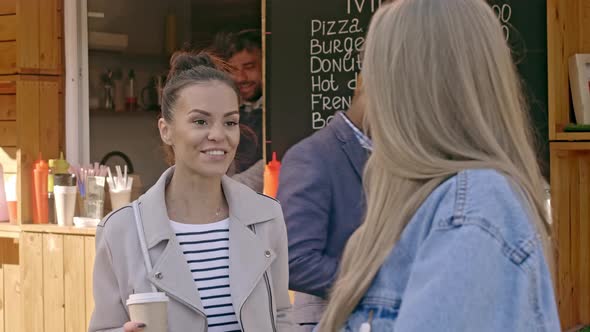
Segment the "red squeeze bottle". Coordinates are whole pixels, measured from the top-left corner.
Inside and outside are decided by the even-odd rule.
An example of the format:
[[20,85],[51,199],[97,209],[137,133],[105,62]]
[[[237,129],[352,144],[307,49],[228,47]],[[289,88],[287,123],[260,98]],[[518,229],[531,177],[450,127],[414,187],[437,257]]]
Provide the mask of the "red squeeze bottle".
[[272,152],[272,160],[265,166],[264,173],[263,182],[264,180],[263,193],[266,195],[275,198],[278,190],[279,181],[279,177],[281,164],[276,158],[276,152]]
[[32,204],[33,213],[32,215],[33,219],[33,223],[38,224],[39,222],[38,204],[37,202],[36,187],[34,179],[35,179],[35,170],[37,169],[37,165],[39,164],[42,159],[42,155],[40,151],[39,154],[39,159],[34,162],[33,167],[31,174],[32,179],[30,187],[31,188]]
[[49,170],[48,165],[45,161],[41,159],[35,166],[34,172],[34,192],[36,208],[36,212],[37,216],[36,221],[34,218],[34,223],[44,224],[48,223],[48,176]]

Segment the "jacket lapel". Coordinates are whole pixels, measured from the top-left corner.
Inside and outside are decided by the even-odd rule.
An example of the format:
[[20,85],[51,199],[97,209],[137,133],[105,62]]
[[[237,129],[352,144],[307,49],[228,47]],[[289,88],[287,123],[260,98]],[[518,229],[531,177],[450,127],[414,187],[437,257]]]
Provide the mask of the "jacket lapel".
[[254,193],[248,188],[225,176],[222,182],[224,192],[230,208],[230,229],[229,233],[230,243],[229,256],[230,288],[232,296],[232,302],[238,318],[244,303],[275,258],[275,253],[255,234],[256,224],[273,219],[275,214],[266,202],[269,198]]
[[200,299],[199,294],[183,253],[176,239],[174,238],[169,240],[164,250],[155,263],[154,268],[149,278],[151,282],[159,288],[163,290],[170,296],[175,298],[180,302],[197,311],[205,316],[204,308]]
[[367,158],[367,154],[366,150],[362,147],[358,141],[357,142],[351,141],[343,143],[342,148],[349,160],[352,164],[355,172],[361,180],[362,179],[363,171]]
[[359,178],[362,179],[364,167],[368,157],[368,153],[365,148],[362,147],[352,130],[342,117],[342,114],[336,114],[334,118],[330,123],[330,126],[338,139],[342,143],[341,147],[349,160],[353,166],[354,169]]
[[139,199],[139,206],[147,245],[152,261],[153,269],[148,278],[155,286],[163,290],[170,296],[194,310],[204,315],[204,310],[196,286],[181,248],[170,225],[165,202],[165,188],[174,171],[173,166],[163,174],[155,185]]
[[238,317],[245,302],[248,297],[254,289],[256,284],[260,281],[264,273],[275,258],[275,253],[264,245],[252,230],[239,221],[232,219],[230,223],[230,248],[229,252],[230,262],[229,266],[230,278],[230,287],[233,306]]

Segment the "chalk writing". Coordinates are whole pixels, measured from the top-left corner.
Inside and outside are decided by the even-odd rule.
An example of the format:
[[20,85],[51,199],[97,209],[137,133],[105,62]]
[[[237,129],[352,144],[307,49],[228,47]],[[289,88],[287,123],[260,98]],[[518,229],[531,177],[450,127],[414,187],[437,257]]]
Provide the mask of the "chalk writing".
[[491,6],[496,15],[502,25],[502,30],[503,30],[506,41],[508,41],[510,37],[510,20],[512,16],[512,9],[510,5],[505,3],[501,5],[495,4]]

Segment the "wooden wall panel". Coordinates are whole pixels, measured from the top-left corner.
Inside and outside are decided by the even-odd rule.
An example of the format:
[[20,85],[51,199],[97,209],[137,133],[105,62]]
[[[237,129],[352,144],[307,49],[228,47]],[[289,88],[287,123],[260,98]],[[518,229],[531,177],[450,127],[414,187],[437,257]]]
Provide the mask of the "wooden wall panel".
[[18,0],[3,0],[1,1],[0,2],[0,15],[15,14],[16,12],[16,1]]
[[[65,301],[64,297],[65,287],[69,287],[64,282],[64,236],[56,234],[43,234],[43,263],[44,317],[44,324],[45,332],[61,332],[65,331]],[[72,252],[67,255],[74,255],[78,253]]]
[[9,74],[15,74],[17,71],[17,44],[14,40],[9,42],[0,42],[0,74],[4,75]]
[[[17,77],[15,76],[3,76],[0,80],[0,94],[16,94],[16,83]],[[1,46],[3,44],[1,43],[0,43]]]
[[0,120],[16,120],[16,95],[6,95],[0,94]]
[[0,146],[11,147],[15,147],[17,143],[17,125],[16,121],[0,121]]
[[39,141],[44,144],[40,144],[40,150],[42,153],[45,160],[59,157],[60,137],[60,120],[59,81],[41,81],[39,84],[39,101],[43,108],[39,113]]
[[5,16],[0,16],[0,41],[12,41],[16,40],[17,17],[16,15],[7,15]]
[[579,14],[580,20],[580,28],[582,29],[580,33],[580,39],[581,37],[580,44],[579,53],[590,53],[590,37],[587,32],[590,27],[590,2],[586,0],[579,0],[580,2],[579,7],[580,5],[580,10]]
[[553,216],[553,236],[556,240],[557,247],[555,260],[556,264],[556,293],[562,328],[566,330],[581,324],[590,324],[590,281],[588,277],[590,273],[590,143],[551,143],[551,189]]
[[0,264],[8,264],[19,265],[19,248],[18,243],[15,242],[15,239],[9,238],[0,238]]
[[62,26],[63,18],[61,14],[59,2],[64,0],[44,0],[39,2],[40,17],[40,21],[39,25],[40,29],[39,42],[39,65],[41,74],[55,74],[57,75],[61,73],[62,40]]
[[5,332],[23,332],[23,310],[20,267],[17,265],[3,265],[4,275],[4,293],[6,306],[4,307],[5,311]]
[[43,285],[43,239],[41,234],[31,233],[21,233],[21,259],[22,291],[23,307],[26,312],[26,318],[23,322],[23,332],[38,332],[43,331],[44,325],[44,301],[43,296],[44,292]]
[[[28,223],[32,222],[32,200],[31,196],[32,186],[31,176],[34,163],[37,160],[40,149],[40,143],[38,138],[40,134],[39,122],[40,116],[39,81],[18,80],[17,85],[17,102],[18,106],[17,121],[17,144],[20,154],[17,158],[18,166],[21,171],[18,175],[18,180],[17,187],[22,191],[19,195],[18,209],[19,219],[19,223]],[[29,119],[37,119],[37,121],[32,121]]]
[[[17,35],[18,50],[17,65],[19,69],[19,73],[34,74],[39,74],[40,34],[40,3],[48,0],[27,0],[27,1],[17,1],[17,13],[19,17]],[[43,16],[47,15],[45,12]]]
[[562,326],[571,326],[575,320],[573,315],[574,309],[574,305],[572,297],[573,287],[571,278],[570,251],[570,213],[569,209],[570,203],[570,179],[568,163],[568,158],[571,152],[563,151],[551,150],[551,187],[552,199],[551,203],[555,212],[553,219],[553,235],[557,241],[557,246],[555,263],[557,280],[555,281],[556,287],[558,307]]
[[[64,237],[64,251],[66,254],[64,260],[64,270],[65,290],[65,316],[66,332],[77,332],[86,330],[86,310],[85,289],[86,285],[85,274],[84,237],[68,235]],[[71,253],[79,253],[75,255]]]
[[578,255],[578,272],[577,276],[578,280],[578,306],[578,314],[581,322],[590,322],[590,150],[579,157],[579,213],[578,242],[579,246]]
[[89,237],[85,237],[85,286],[86,308],[86,326],[89,326],[91,316],[94,308],[93,289],[93,273],[95,253],[95,237]]

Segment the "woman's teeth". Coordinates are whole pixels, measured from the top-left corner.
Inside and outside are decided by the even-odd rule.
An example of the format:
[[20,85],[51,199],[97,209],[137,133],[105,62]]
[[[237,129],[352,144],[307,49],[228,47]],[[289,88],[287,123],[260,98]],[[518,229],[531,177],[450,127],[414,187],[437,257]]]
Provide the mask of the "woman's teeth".
[[225,153],[225,152],[221,150],[212,150],[204,152],[209,155],[215,155],[213,156],[224,155]]

